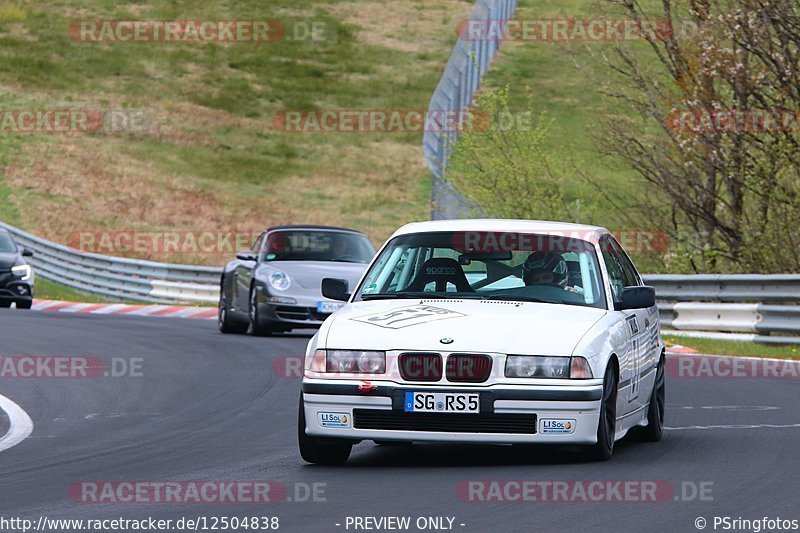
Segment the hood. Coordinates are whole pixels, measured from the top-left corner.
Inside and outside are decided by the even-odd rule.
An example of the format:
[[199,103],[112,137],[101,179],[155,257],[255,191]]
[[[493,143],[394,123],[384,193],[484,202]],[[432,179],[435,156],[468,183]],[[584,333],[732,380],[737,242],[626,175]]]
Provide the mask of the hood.
[[289,275],[292,280],[304,288],[320,290],[322,278],[340,278],[348,281],[350,290],[354,290],[358,282],[368,266],[364,263],[351,263],[327,261],[275,261],[264,263],[262,267],[269,272],[279,270]]
[[19,261],[20,257],[19,253],[0,253],[0,271],[7,271],[11,270],[12,266],[23,263]]
[[[325,347],[347,349],[448,351],[565,356],[570,355],[585,333],[608,312],[604,309],[543,303],[469,300],[432,300],[404,299],[352,303],[335,313],[329,320]],[[439,341],[444,338],[453,338],[452,344],[444,344]]]

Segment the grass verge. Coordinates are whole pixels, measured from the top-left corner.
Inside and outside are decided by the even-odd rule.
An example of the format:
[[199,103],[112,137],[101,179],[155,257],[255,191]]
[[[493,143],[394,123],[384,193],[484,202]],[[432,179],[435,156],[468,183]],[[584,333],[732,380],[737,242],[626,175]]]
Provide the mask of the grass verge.
[[664,335],[663,338],[667,346],[682,345],[697,350],[700,354],[752,357],[759,357],[800,359],[800,345],[770,345],[746,342],[676,336]]

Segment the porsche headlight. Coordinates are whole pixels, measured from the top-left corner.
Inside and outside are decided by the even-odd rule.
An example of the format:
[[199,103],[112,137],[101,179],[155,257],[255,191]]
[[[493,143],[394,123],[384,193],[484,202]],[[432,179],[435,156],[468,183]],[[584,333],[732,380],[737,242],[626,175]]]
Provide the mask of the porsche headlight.
[[19,276],[22,281],[26,281],[31,278],[32,270],[31,266],[27,264],[22,265],[13,266],[11,270],[14,275]]
[[274,289],[280,291],[284,291],[288,289],[291,285],[291,281],[288,275],[281,271],[276,271],[269,275],[268,281],[269,285]]

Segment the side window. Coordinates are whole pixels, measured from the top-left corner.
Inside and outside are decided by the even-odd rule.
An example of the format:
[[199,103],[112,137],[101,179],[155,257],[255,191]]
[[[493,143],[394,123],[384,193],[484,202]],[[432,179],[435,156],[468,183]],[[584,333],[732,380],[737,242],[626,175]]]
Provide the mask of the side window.
[[609,242],[613,250],[614,255],[617,257],[621,267],[622,267],[625,284],[625,286],[638,286],[642,284],[639,275],[630,259],[616,240],[612,238],[609,238]]
[[600,241],[603,258],[609,277],[613,300],[616,304],[622,301],[622,292],[626,282],[623,268],[619,260],[618,254],[614,254],[613,245],[609,237],[605,237]]

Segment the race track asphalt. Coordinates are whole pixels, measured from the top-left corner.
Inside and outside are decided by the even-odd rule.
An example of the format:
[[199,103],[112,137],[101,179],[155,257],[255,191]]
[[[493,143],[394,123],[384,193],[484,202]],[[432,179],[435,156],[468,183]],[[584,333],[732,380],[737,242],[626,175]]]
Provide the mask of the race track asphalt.
[[[26,440],[0,453],[0,517],[85,519],[278,516],[281,531],[316,532],[356,531],[346,527],[347,517],[409,516],[413,532],[418,517],[452,517],[454,531],[473,532],[514,531],[697,531],[694,520],[703,516],[713,532],[712,517],[800,519],[797,494],[800,479],[800,390],[797,379],[694,379],[668,375],[667,430],[661,443],[619,442],[611,462],[589,463],[575,449],[425,444],[392,448],[365,442],[356,446],[347,466],[334,468],[304,465],[296,448],[296,422],[300,377],[283,375],[282,357],[302,355],[308,335],[261,338],[219,334],[213,321],[0,310],[0,356],[92,356],[102,359],[107,370],[123,361],[141,365],[141,371],[123,375],[78,379],[0,377],[0,393],[22,407],[34,421],[34,431]],[[287,486],[289,501],[261,504],[165,504],[139,503],[95,504],[76,501],[69,489],[86,480],[102,481],[233,480],[272,480]],[[489,502],[466,501],[459,489],[470,480],[587,481],[650,481],[673,490],[656,502],[629,501]],[[301,501],[310,485],[317,483],[318,501]]]

